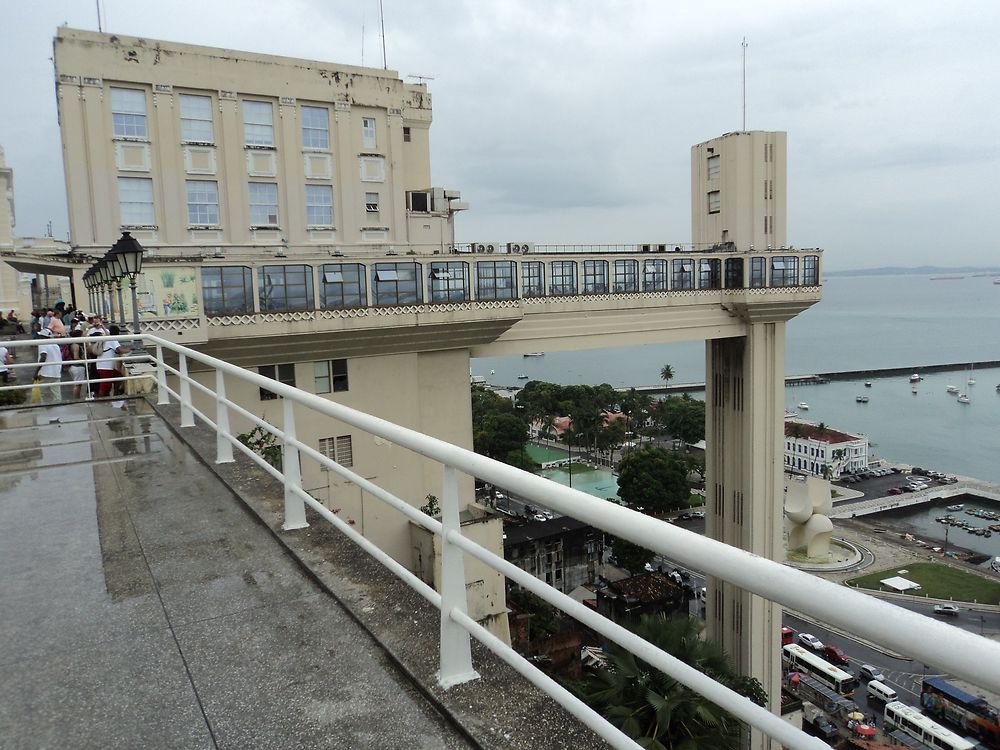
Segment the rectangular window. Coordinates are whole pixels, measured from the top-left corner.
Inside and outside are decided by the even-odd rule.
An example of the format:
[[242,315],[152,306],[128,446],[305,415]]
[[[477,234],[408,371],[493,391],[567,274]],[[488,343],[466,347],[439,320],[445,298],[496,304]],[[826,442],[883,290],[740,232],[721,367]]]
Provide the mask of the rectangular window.
[[146,96],[144,90],[111,87],[111,100],[113,127],[114,136],[122,138],[148,138],[146,116]]
[[458,302],[468,300],[470,295],[469,274],[468,262],[431,262],[428,274],[430,296],[429,302]]
[[251,270],[247,267],[227,267],[202,268],[201,275],[203,303],[206,315],[249,314],[254,312],[253,303]]
[[313,310],[313,298],[312,267],[305,265],[270,265],[261,267],[258,272],[260,311],[265,312]]
[[303,148],[329,149],[329,122],[328,111],[325,107],[301,106],[300,112],[302,131]]
[[[293,362],[288,364],[270,365],[263,365],[258,367],[258,374],[290,386],[295,387],[295,372]],[[261,387],[259,391],[260,400],[273,400],[278,398],[277,394],[270,391],[265,388]]]
[[308,184],[305,187],[306,194],[307,226],[333,226],[333,199],[332,186]]
[[362,118],[363,138],[363,146],[366,148],[376,148],[377,144],[376,131],[376,124],[374,118],[364,117],[366,118]]
[[345,467],[349,467],[353,466],[353,456],[351,435],[322,438],[319,441],[319,452],[326,457]]
[[608,289],[608,262],[604,260],[585,260],[583,263],[583,281],[582,292],[585,294],[592,294],[607,293]]
[[181,94],[179,97],[180,107],[181,140],[186,143],[201,143],[210,144],[214,143],[213,109],[211,96]]
[[574,295],[577,293],[577,265],[575,261],[552,261],[550,264],[550,294],[559,296]]
[[373,213],[377,214],[380,210],[380,197],[378,192],[366,192],[365,195],[366,212],[370,214]]
[[818,256],[805,256],[803,259],[803,273],[802,286],[817,286],[819,283],[818,266]]
[[744,263],[742,258],[728,258],[725,262],[725,287],[728,289],[736,289],[743,288],[744,284],[743,275]]
[[416,263],[377,263],[372,266],[372,297],[374,305],[406,305],[419,304],[423,302],[422,276],[420,265]]
[[326,264],[321,267],[321,285],[320,283],[322,309],[335,309],[364,307],[367,303],[366,278],[366,268],[360,264]]
[[798,285],[798,260],[797,256],[780,256],[772,259],[771,264],[771,287],[795,286]]
[[686,290],[694,288],[694,261],[687,259],[674,259],[672,265],[671,290]]
[[155,215],[153,197],[153,183],[151,179],[145,178],[119,177],[118,182],[119,200],[121,224],[125,226],[150,226],[155,225]]
[[707,193],[708,209],[708,214],[715,214],[721,212],[721,202],[720,191],[711,191]]
[[336,359],[338,360],[320,361],[314,362],[314,373],[315,393],[344,392],[348,390],[347,359]]
[[762,257],[755,257],[750,259],[750,281],[749,286],[752,288],[759,288],[764,287],[766,283],[765,274],[765,263],[766,259]]
[[411,129],[407,126],[403,126],[403,142],[411,142]]
[[516,264],[512,261],[481,261],[476,263],[477,285],[476,298],[482,300],[515,299],[517,294],[516,283]]
[[188,220],[189,225],[214,226],[219,224],[218,187],[216,181],[194,180],[187,180],[186,185]]
[[613,268],[613,282],[612,290],[616,293],[633,293],[638,292],[638,261],[634,260],[615,260]]
[[278,194],[277,183],[265,183],[249,182],[249,191],[250,222],[252,226],[277,226],[279,217],[278,212]]
[[245,145],[250,146],[274,146],[273,110],[272,103],[266,102],[243,100],[243,107]]
[[719,155],[708,156],[707,163],[707,177],[711,180],[719,177],[721,168],[721,160]]
[[528,261],[521,263],[521,280],[523,293],[524,297],[538,297],[545,296],[545,280],[544,263],[540,261]]
[[647,292],[668,290],[668,261],[664,259],[646,259],[644,262],[643,285],[643,290]]
[[699,278],[699,289],[717,289],[721,288],[721,259],[703,259],[700,261]]

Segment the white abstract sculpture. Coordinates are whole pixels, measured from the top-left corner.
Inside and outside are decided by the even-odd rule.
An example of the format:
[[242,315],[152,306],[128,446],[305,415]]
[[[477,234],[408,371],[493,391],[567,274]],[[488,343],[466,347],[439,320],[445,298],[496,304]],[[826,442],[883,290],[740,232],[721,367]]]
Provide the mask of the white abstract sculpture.
[[788,479],[785,495],[784,510],[788,535],[788,550],[804,549],[807,557],[825,559],[829,554],[833,525],[829,517],[832,511],[832,499],[829,481],[815,476],[798,477],[794,476]]

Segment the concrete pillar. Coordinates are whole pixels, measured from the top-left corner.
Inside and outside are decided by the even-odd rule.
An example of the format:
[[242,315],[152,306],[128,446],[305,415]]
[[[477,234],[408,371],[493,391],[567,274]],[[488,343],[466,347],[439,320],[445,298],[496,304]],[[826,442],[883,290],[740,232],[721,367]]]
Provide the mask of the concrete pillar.
[[[782,463],[785,320],[759,319],[745,307],[737,313],[747,321],[747,336],[706,341],[706,420],[706,533],[712,538],[776,561],[782,557],[782,513],[783,485]],[[721,580],[709,579],[706,613],[709,635],[723,646],[741,673],[757,678],[769,695],[771,711],[780,712],[780,607]],[[754,731],[750,747],[768,748],[768,739]]]

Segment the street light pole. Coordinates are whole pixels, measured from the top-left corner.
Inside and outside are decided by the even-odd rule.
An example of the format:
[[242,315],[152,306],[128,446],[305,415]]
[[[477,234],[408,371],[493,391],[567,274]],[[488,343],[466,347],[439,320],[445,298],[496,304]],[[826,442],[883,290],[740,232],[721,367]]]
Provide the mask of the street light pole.
[[[140,329],[137,292],[137,277],[141,271],[144,250],[139,242],[127,232],[123,232],[121,238],[117,241],[112,249],[112,255],[119,268],[121,278],[128,277],[131,293],[133,334],[140,334]],[[140,351],[144,348],[140,340],[136,340],[133,348]]]

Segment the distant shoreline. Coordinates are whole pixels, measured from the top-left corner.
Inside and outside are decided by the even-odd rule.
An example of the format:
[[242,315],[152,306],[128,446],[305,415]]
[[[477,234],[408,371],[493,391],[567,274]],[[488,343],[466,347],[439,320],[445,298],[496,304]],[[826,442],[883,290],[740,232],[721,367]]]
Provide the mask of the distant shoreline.
[[832,271],[824,270],[823,277],[887,276],[894,275],[925,275],[982,274],[992,276],[1000,276],[1000,267],[951,267],[921,266],[919,267],[882,267],[867,269],[851,269]]

